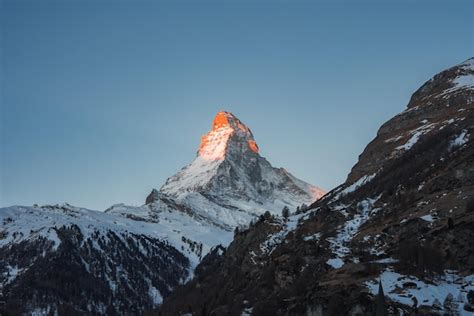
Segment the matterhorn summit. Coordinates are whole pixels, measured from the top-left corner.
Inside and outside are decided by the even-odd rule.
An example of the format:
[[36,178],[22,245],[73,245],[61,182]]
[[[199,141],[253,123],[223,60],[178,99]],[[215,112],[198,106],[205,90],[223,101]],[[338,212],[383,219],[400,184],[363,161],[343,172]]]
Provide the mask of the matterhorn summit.
[[225,158],[228,149],[238,150],[241,155],[246,154],[248,150],[258,154],[258,147],[249,128],[246,126],[231,113],[229,112],[221,111],[215,116],[212,126],[212,130],[207,134],[202,137],[201,144],[198,151],[198,156],[206,160],[222,160]]
[[294,209],[303,203],[309,204],[323,196],[325,191],[296,178],[283,168],[275,168],[264,158],[259,155],[259,148],[250,129],[230,112],[220,111],[214,118],[211,131],[202,137],[197,156],[193,162],[168,179],[158,192],[164,196],[192,210],[200,218],[204,218],[217,225],[228,229],[240,225],[245,225],[254,217],[267,211],[279,215],[284,205]]

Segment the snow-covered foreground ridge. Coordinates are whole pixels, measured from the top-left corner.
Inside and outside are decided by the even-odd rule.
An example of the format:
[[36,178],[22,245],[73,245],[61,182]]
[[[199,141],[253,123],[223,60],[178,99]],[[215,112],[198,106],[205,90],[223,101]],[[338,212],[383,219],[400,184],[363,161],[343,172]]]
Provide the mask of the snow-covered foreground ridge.
[[[72,288],[68,286],[68,295],[75,293],[92,293],[92,289],[84,288],[83,284],[97,283],[97,295],[87,296],[82,294],[65,304],[73,304],[77,310],[87,313],[107,314],[107,306],[112,306],[115,311],[133,311],[140,314],[146,309],[156,308],[175,287],[193,277],[194,270],[202,258],[217,244],[228,245],[232,239],[232,233],[221,229],[213,225],[205,225],[183,212],[147,205],[140,207],[132,207],[121,205],[113,206],[117,213],[122,208],[123,214],[114,214],[75,207],[67,204],[28,207],[14,206],[0,209],[0,288],[14,298],[19,292],[26,297],[21,301],[22,311],[28,313],[37,310],[44,314],[58,313],[58,306],[65,303],[62,299],[40,285],[45,280],[50,278],[47,266],[61,270],[57,277],[49,281],[54,293],[63,292],[64,280],[76,273],[83,280]],[[82,304],[87,304],[87,310],[80,310]]]
[[[0,288],[6,296],[8,310],[14,310],[20,313],[61,314],[61,306],[67,305],[82,313],[107,314],[112,311],[123,311],[141,313],[146,309],[157,307],[174,287],[192,277],[194,269],[202,257],[215,244],[229,242],[230,236],[212,227],[197,226],[187,215],[178,212],[162,214],[159,221],[148,222],[137,217],[133,219],[103,212],[86,209],[64,204],[28,207],[14,206],[0,209]],[[137,215],[145,210],[135,209]]]
[[[190,268],[195,267],[203,254],[207,253],[211,247],[217,244],[228,244],[231,239],[231,235],[215,227],[201,225],[185,214],[178,212],[170,212],[166,210],[153,210],[160,219],[153,221],[146,221],[145,217],[139,218],[140,214],[148,214],[150,210],[149,206],[137,207],[123,206],[129,213],[134,212],[136,217],[126,217],[99,211],[76,207],[66,204],[61,205],[52,205],[28,207],[22,206],[14,206],[0,209],[0,221],[2,225],[0,247],[6,247],[26,241],[44,238],[54,243],[53,249],[57,249],[61,242],[57,232],[59,228],[75,226],[79,228],[84,238],[84,242],[91,236],[98,233],[104,236],[109,232],[125,235],[144,235],[164,242],[183,252],[190,261]],[[202,245],[202,251],[192,249],[189,240]],[[98,246],[94,241],[94,246]],[[116,208],[121,207],[117,204]]]

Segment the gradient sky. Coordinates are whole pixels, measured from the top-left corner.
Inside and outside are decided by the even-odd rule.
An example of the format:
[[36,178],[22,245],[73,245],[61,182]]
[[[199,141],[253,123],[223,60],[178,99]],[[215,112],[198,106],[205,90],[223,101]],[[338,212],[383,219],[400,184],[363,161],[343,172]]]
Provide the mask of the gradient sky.
[[57,203],[65,202],[94,209],[103,209],[115,203],[142,204],[146,195],[194,158],[202,134],[206,133],[216,112],[225,109],[232,112],[251,128],[264,156],[275,166],[284,167],[300,178],[329,190],[342,183],[367,143],[373,138],[381,124],[404,109],[412,93],[432,75],[473,55],[473,1],[381,1],[319,2],[287,1],[171,1],[167,2],[113,1],[5,1],[1,3],[1,89],[0,206]]

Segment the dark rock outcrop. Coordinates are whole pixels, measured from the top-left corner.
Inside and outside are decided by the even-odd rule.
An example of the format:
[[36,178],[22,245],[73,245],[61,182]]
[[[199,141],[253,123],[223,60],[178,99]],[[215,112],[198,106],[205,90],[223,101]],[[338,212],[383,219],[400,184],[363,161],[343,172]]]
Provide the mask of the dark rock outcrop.
[[155,202],[159,200],[160,199],[160,195],[158,191],[159,190],[153,189],[149,195],[146,198],[145,204],[147,204],[147,205]]

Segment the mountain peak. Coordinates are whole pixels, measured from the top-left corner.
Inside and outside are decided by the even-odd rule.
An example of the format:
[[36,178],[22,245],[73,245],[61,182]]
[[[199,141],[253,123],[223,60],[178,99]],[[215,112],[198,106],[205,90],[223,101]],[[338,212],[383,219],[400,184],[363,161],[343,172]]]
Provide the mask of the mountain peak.
[[206,160],[222,160],[224,159],[229,148],[229,143],[232,141],[234,147],[240,148],[240,152],[244,153],[249,150],[257,155],[259,149],[249,128],[244,124],[232,113],[225,111],[219,111],[216,115],[213,121],[211,131],[202,137],[198,152],[198,156]]
[[212,130],[216,130],[220,128],[226,128],[228,127],[236,129],[237,128],[244,132],[248,132],[249,130],[235,115],[230,112],[226,111],[219,111],[216,115],[213,121]]
[[286,170],[274,167],[263,157],[258,152],[258,148],[251,130],[234,115],[226,111],[219,111],[212,122],[212,129],[202,138],[196,159],[173,176],[169,178],[159,191],[162,198],[166,198],[193,212],[198,217],[219,227],[223,227],[227,230],[232,230],[235,226],[248,224],[255,216],[269,211],[274,214],[280,214],[284,206],[294,209],[303,203],[309,204],[320,198],[326,192],[293,176]]

